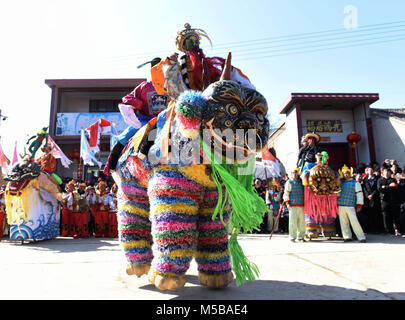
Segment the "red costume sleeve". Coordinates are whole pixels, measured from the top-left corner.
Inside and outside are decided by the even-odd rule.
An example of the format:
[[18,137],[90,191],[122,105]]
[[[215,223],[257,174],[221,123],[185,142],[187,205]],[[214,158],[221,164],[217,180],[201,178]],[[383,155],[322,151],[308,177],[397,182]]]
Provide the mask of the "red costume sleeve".
[[142,85],[140,85],[134,89],[131,93],[122,98],[122,101],[124,104],[133,106],[135,110],[141,110],[142,108],[143,101],[140,98],[140,93],[141,91],[140,86]]
[[151,112],[149,103],[149,99],[148,95],[152,92],[157,93],[152,83],[147,81],[144,81],[139,85],[129,94],[122,98],[123,104],[130,105],[137,111],[140,115],[150,117],[157,116],[150,113]]

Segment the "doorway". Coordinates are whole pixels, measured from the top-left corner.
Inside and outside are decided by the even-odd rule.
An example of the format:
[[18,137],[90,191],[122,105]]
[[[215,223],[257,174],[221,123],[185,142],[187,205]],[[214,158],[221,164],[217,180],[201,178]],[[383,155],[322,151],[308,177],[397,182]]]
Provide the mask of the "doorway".
[[321,150],[321,151],[325,151],[327,152],[329,156],[329,160],[328,164],[333,170],[337,171],[342,168],[345,163],[348,166],[350,166],[350,162],[349,147],[347,143],[320,143],[319,146]]

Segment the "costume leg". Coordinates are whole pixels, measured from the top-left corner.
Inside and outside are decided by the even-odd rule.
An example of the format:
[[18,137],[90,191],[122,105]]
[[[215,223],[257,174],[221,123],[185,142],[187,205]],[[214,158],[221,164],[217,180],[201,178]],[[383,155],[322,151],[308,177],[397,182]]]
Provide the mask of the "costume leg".
[[188,269],[196,248],[197,242],[197,231],[198,205],[203,194],[203,188],[195,182],[186,178],[182,173],[176,170],[167,168],[156,168],[149,179],[148,192],[149,197],[154,245],[154,256],[150,276],[150,280],[158,288],[162,290],[173,290],[183,287],[186,281],[185,274]]
[[323,236],[326,238],[331,238],[331,237],[336,235],[335,220],[336,219],[332,217],[328,217],[323,220],[320,225],[322,230]]
[[[195,256],[198,267],[200,284],[201,283],[211,288],[219,288],[226,287],[233,279],[230,262],[230,257],[228,245],[228,231],[220,219],[219,214],[213,222],[212,217],[216,207],[218,199],[218,191],[216,187],[215,189],[206,189],[203,200],[200,204],[199,214],[197,226],[198,232],[198,238],[197,251]],[[224,212],[223,216],[225,222],[229,220],[228,212]]]
[[350,219],[350,224],[353,230],[353,231],[358,239],[359,240],[365,240],[366,238],[363,231],[361,226],[357,218],[356,211],[354,207],[347,207],[346,209],[348,213],[349,221]]
[[304,207],[297,207],[297,235],[298,239],[304,239],[305,235],[306,228],[305,223],[305,218]]
[[352,233],[350,227],[349,213],[347,209],[348,209],[348,207],[340,206],[338,207],[339,213],[339,220],[342,232],[342,235],[345,240],[347,239],[351,239],[352,237]]
[[297,237],[297,212],[296,207],[291,206],[289,212],[289,217],[288,228],[289,236],[290,240],[295,240]]
[[318,223],[316,223],[314,218],[309,216],[305,214],[306,232],[306,237],[310,239],[317,238],[318,238],[319,232],[318,234],[319,227]]
[[148,273],[153,256],[152,249],[152,245],[151,224],[149,218],[149,203],[146,186],[142,185],[136,178],[133,177],[127,180],[123,180],[119,181],[118,186],[117,200],[118,208],[117,216],[118,222],[118,229],[120,241],[122,247],[127,261],[127,273],[131,275],[134,274],[139,277]]

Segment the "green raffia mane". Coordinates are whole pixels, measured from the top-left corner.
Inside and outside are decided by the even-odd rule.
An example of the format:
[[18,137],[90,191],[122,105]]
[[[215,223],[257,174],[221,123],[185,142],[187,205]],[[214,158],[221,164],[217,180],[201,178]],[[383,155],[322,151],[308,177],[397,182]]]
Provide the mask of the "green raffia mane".
[[[208,146],[200,139],[203,150],[210,160],[212,168],[212,177],[218,188],[218,202],[212,218],[214,220],[219,213],[221,221],[231,232],[229,243],[231,265],[236,277],[236,285],[242,285],[246,280],[253,281],[259,274],[258,266],[248,260],[237,240],[238,234],[242,232],[251,232],[254,230],[258,230],[267,209],[265,202],[259,196],[253,187],[255,156],[243,164],[237,164],[215,163],[214,154]],[[228,202],[231,202],[232,209],[229,222],[225,223],[223,219],[223,210]],[[252,168],[253,173],[240,175],[238,170],[243,170],[248,171],[248,168]],[[225,186],[225,194],[223,197],[223,186]]]

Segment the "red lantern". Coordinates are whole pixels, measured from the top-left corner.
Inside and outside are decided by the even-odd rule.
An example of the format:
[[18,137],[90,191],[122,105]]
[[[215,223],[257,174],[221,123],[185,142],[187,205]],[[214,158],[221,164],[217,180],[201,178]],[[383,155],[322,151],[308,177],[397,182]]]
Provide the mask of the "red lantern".
[[355,148],[357,143],[360,141],[361,141],[361,135],[355,132],[350,133],[347,137],[347,140],[353,148]]
[[74,163],[78,163],[80,158],[80,152],[76,149],[75,149],[69,153],[69,157]]

